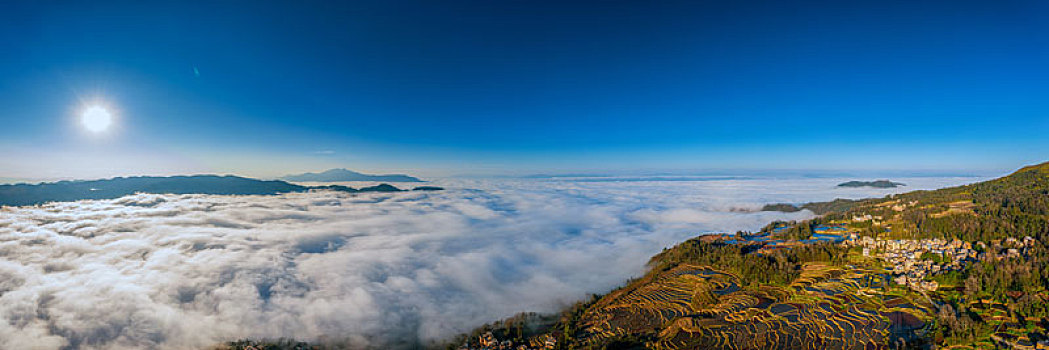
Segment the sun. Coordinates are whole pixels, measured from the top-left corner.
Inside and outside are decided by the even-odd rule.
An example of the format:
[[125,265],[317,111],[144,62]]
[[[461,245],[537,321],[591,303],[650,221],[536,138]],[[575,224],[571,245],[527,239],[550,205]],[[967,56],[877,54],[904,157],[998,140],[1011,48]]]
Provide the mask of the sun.
[[86,107],[86,109],[81,113],[81,122],[85,129],[94,133],[100,133],[106,131],[112,123],[112,115],[105,107],[97,105]]

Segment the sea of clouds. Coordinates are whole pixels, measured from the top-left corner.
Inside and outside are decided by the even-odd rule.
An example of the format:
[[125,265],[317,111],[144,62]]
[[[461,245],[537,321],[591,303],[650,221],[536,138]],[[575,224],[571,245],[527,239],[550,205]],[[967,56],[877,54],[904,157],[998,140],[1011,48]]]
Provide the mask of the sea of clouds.
[[704,232],[755,230],[774,220],[807,219],[812,213],[756,212],[763,204],[867,197],[978,181],[974,178],[898,178],[910,186],[897,189],[837,188],[838,179],[786,179],[724,178],[688,181],[609,181],[532,179],[528,180],[441,180],[447,191],[355,194],[324,191],[273,196],[135,195],[113,200],[85,201],[0,209],[0,349],[116,349],[127,348],[176,349],[205,348],[232,339],[285,337],[365,348],[406,348],[443,340],[480,325],[524,311],[553,312],[591,293],[603,293],[644,272],[646,261],[662,249]]

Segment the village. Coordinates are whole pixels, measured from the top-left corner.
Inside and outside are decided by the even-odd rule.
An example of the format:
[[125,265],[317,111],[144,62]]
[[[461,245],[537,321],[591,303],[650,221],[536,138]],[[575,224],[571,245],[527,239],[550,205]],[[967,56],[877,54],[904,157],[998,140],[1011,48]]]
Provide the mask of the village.
[[[837,243],[847,247],[861,248],[863,257],[884,261],[888,265],[885,272],[892,275],[892,281],[916,291],[936,291],[940,285],[929,277],[953,271],[961,271],[971,264],[988,259],[1019,258],[1027,255],[1027,250],[1038,242],[1034,238],[1027,236],[1020,239],[1009,237],[1003,240],[988,242],[968,242],[957,239],[950,240],[939,238],[915,239],[888,239],[879,237],[861,236],[848,228],[845,224],[839,223],[816,226],[811,238],[797,240],[779,239],[774,236],[788,227],[776,227],[770,232],[734,236],[729,234],[713,234],[703,237],[709,240],[722,240],[730,244],[756,244],[761,246],[755,252],[762,254],[781,249],[786,249],[807,244],[826,242]],[[866,215],[855,220],[877,220],[881,217]]]
[[1025,255],[1027,249],[1036,243],[1032,237],[1025,237],[1021,240],[1010,237],[1002,242],[993,242],[989,245],[983,242],[972,243],[959,240],[947,240],[939,238],[913,240],[907,239],[885,240],[866,236],[861,238],[851,233],[842,243],[847,246],[857,246],[862,248],[863,256],[881,259],[888,263],[887,271],[894,276],[893,281],[917,291],[936,291],[939,284],[926,278],[931,276],[952,271],[960,271],[969,264],[986,259],[989,251],[995,252],[992,256],[996,259],[1005,258],[1015,258]]

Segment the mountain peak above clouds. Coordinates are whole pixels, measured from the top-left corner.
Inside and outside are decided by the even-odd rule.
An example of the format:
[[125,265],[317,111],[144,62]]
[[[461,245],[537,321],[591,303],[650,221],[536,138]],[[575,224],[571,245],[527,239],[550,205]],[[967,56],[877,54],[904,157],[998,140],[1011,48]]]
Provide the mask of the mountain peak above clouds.
[[360,181],[375,181],[398,182],[425,182],[417,178],[403,174],[389,174],[373,175],[360,173],[343,168],[338,168],[316,173],[307,173],[292,175],[288,175],[281,178],[281,180],[297,182],[337,182]]

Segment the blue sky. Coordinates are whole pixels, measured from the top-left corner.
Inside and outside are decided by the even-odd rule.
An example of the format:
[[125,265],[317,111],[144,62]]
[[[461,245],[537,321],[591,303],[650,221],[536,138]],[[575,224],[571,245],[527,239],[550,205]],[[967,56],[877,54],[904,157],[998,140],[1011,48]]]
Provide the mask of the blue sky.
[[[7,3],[0,13],[0,153],[0,178],[46,178],[211,172],[266,176],[339,166],[366,171],[403,171],[426,175],[600,171],[642,171],[728,169],[915,170],[1002,171],[1049,159],[1049,24],[1049,5],[1044,2],[784,1],[666,1],[642,4],[635,1],[399,1],[162,3],[116,2],[82,4],[40,1]],[[75,122],[83,106],[98,102],[116,114],[115,126],[102,135],[89,135]]]

